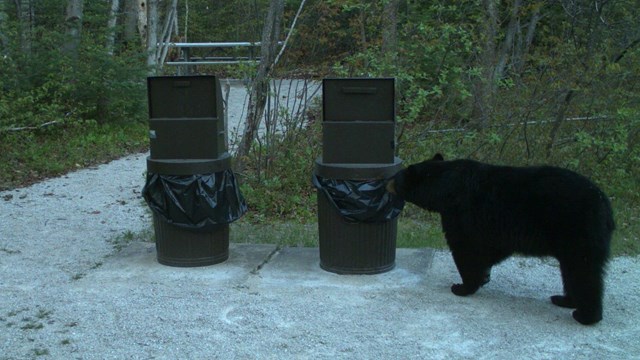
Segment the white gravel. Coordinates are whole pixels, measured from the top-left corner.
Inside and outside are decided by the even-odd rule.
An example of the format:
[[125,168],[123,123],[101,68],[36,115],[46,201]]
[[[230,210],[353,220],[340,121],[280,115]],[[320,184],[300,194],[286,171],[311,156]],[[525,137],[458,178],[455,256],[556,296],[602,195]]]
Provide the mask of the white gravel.
[[139,193],[144,183],[145,154],[137,154],[93,168],[85,169],[24,188],[0,192],[0,359],[215,359],[383,359],[640,359],[640,259],[624,257],[613,259],[607,277],[604,320],[595,326],[584,327],[572,320],[569,310],[552,306],[547,297],[562,291],[558,269],[553,260],[514,258],[494,268],[491,282],[472,297],[462,298],[451,295],[448,287],[459,279],[449,252],[426,249],[398,249],[396,270],[373,276],[339,276],[319,269],[317,248],[278,248],[270,245],[232,244],[230,260],[222,264],[197,268],[172,268],[156,263],[154,243],[139,241],[139,234],[150,231],[151,218]]

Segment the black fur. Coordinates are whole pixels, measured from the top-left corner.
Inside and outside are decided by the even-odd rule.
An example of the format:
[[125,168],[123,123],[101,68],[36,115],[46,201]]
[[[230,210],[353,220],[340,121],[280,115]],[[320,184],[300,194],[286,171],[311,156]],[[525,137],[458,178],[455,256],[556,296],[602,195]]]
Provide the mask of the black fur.
[[585,177],[565,169],[547,166],[535,167],[517,167],[495,166],[470,160],[445,161],[438,153],[433,159],[412,165],[396,174],[388,185],[388,190],[429,211],[440,213],[444,233],[463,283],[451,286],[453,294],[461,296],[473,294],[490,279],[491,267],[515,253],[536,256],[552,256],[559,260],[565,294],[550,297],[555,305],[576,309],[572,315],[581,324],[592,324],[602,320],[603,281],[614,223],[611,207],[607,196],[593,183]]

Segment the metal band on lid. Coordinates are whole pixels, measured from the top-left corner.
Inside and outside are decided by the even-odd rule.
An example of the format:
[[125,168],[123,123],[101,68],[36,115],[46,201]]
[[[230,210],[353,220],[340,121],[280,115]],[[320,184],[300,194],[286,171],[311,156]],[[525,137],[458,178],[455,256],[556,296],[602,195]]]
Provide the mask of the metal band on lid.
[[393,163],[370,163],[366,164],[356,163],[322,163],[322,156],[315,160],[315,174],[325,178],[351,180],[363,180],[384,179],[389,178],[402,169],[402,160],[396,156]]
[[219,158],[215,159],[155,159],[147,158],[147,168],[149,172],[158,174],[169,175],[183,175],[206,174],[216,173],[231,168],[231,157],[227,152]]

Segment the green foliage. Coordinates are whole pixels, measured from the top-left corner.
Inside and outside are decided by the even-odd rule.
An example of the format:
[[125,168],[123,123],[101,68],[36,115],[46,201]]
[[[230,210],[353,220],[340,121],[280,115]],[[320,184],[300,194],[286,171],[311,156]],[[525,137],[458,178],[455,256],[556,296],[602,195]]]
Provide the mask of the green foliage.
[[50,53],[52,57],[56,55],[60,57],[49,61],[51,68],[38,79],[33,79],[31,87],[26,88],[20,87],[8,89],[3,107],[8,113],[17,114],[11,120],[13,124],[35,126],[47,121],[62,121],[95,120],[101,123],[123,121],[138,121],[144,119],[146,110],[144,77],[145,69],[139,64],[133,64],[125,57],[106,57],[104,48],[89,46],[83,51],[79,61],[74,67],[64,55],[57,53]]
[[[381,6],[380,2],[309,0],[306,4],[305,8],[296,26],[295,32],[285,56],[292,69],[310,69],[322,76],[331,74],[327,65],[342,61],[349,56],[365,50],[366,45],[362,36],[363,30],[366,35],[375,30],[381,15]],[[296,7],[291,7],[286,12],[289,18],[295,13]],[[380,41],[375,37],[370,37],[375,41]],[[362,15],[366,13],[366,18]]]
[[232,41],[260,41],[264,17],[269,4],[268,0],[258,0],[256,1],[191,1],[189,5],[188,20],[186,11],[179,11],[180,32],[183,37],[186,29],[189,42]]
[[316,191],[311,182],[311,176],[316,159],[319,155],[320,149],[320,125],[316,123],[297,130],[288,131],[286,135],[274,134],[269,142],[256,142],[246,160],[246,169],[241,175],[241,190],[246,199],[250,209],[248,216],[253,222],[269,222],[275,219],[279,221],[292,220],[304,223],[313,220],[315,216],[315,197]]
[[106,48],[107,1],[85,3],[82,36],[77,53],[68,51],[65,46],[69,40],[64,22],[64,11],[67,1],[51,0],[33,3],[33,15],[27,34],[15,13],[11,13],[8,22],[2,24],[2,34],[8,40],[0,50],[0,189],[21,185],[84,166],[102,162],[130,152],[145,149],[148,143],[146,127],[142,122],[146,117],[145,75],[146,67],[143,54],[136,50],[123,48],[111,55]]
[[[338,76],[367,76],[371,77],[392,76],[396,78],[398,90],[397,120],[402,125],[408,125],[417,121],[424,121],[425,113],[433,117],[429,120],[456,122],[465,117],[468,110],[471,93],[469,79],[477,72],[465,62],[473,53],[477,46],[473,41],[473,26],[460,26],[469,10],[453,5],[419,5],[412,9],[398,26],[398,51],[396,59],[383,52],[379,41],[371,42],[362,50],[352,55],[340,59],[332,68]],[[369,38],[379,39],[382,19],[367,17],[375,30]]]
[[0,131],[10,128],[39,126],[49,122],[63,123],[92,120],[102,123],[145,119],[145,82],[146,68],[143,54],[138,51],[123,49],[115,55],[109,54],[106,48],[106,2],[93,2],[85,6],[82,39],[76,56],[65,49],[65,45],[69,40],[65,33],[63,12],[67,2],[50,0],[35,4],[34,12],[37,16],[32,21],[31,36],[27,38],[30,45],[28,49],[23,48],[18,19],[11,19],[7,27],[11,36],[0,60]]

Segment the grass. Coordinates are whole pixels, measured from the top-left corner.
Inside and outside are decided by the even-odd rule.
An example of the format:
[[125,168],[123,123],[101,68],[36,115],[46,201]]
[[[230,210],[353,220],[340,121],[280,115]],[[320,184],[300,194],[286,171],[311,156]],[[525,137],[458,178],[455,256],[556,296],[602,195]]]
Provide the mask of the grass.
[[148,147],[148,129],[147,124],[141,122],[101,125],[89,121],[82,123],[63,124],[55,128],[49,128],[37,131],[5,132],[0,134],[0,191],[30,184],[46,178],[57,176],[73,170],[107,162],[133,152],[145,151]]
[[[237,243],[271,244],[294,247],[318,247],[319,236],[317,223],[274,222],[267,224],[256,224],[242,219],[230,225],[230,242]],[[445,248],[444,237],[438,225],[427,222],[408,219],[400,217],[398,223],[398,231],[396,243],[397,248],[418,248],[422,247]]]
[[318,230],[317,224],[312,223],[278,222],[262,223],[258,224],[249,222],[243,218],[238,221],[231,224],[230,231],[230,241],[237,243],[268,244],[274,244],[283,246],[302,247],[318,247]]
[[440,227],[439,220],[427,221],[423,221],[401,217],[400,218],[398,224],[397,247],[402,248],[420,248],[424,247],[431,248],[442,249],[446,248],[446,244],[443,233]]
[[[230,241],[236,243],[275,244],[280,246],[303,247],[317,247],[319,238],[317,223],[274,222],[267,224],[256,224],[241,220],[231,224]],[[401,216],[398,221],[398,230],[396,244],[397,248],[424,248],[447,249],[445,238],[440,226],[439,215],[427,215],[425,219],[417,219]],[[637,222],[632,224],[628,223],[619,226],[614,234],[611,246],[612,256],[637,256],[640,252],[640,240],[638,236],[639,226]],[[151,239],[154,234],[150,233]]]
[[[301,223],[290,221],[285,222],[253,223],[243,218],[230,225],[230,243],[270,244],[291,247],[318,247],[319,236],[317,223]],[[425,247],[441,249],[447,248],[443,235],[438,224],[399,217],[396,247],[401,248],[418,248]],[[150,225],[149,230],[135,236],[135,239],[142,241],[155,242],[155,236],[153,230]]]

